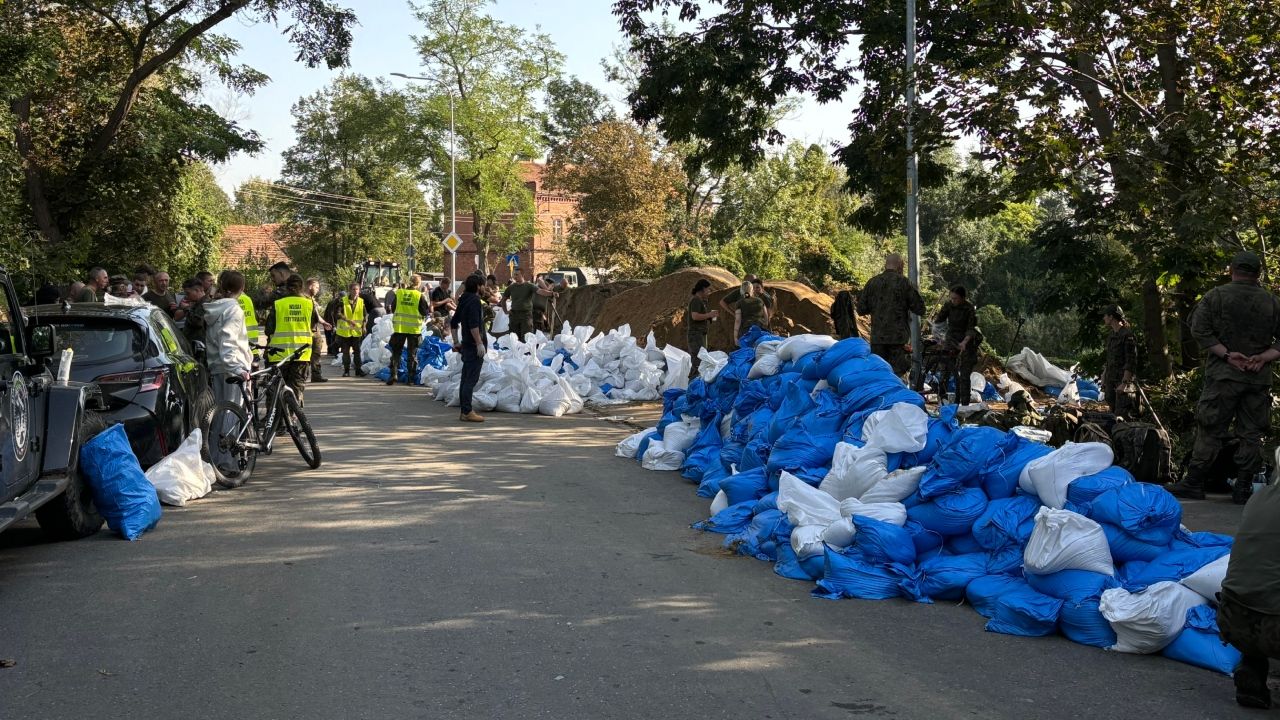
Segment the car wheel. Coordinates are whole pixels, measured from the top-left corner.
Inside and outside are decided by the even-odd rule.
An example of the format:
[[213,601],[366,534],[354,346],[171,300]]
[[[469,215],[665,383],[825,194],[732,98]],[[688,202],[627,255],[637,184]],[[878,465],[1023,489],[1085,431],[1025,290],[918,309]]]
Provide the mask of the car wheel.
[[79,466],[79,448],[110,425],[103,416],[96,412],[85,410],[76,436],[78,440],[74,455],[70,460],[68,470],[70,481],[63,493],[36,510],[36,517],[42,529],[52,537],[59,540],[71,540],[83,538],[98,533],[105,521],[94,504],[91,489]]

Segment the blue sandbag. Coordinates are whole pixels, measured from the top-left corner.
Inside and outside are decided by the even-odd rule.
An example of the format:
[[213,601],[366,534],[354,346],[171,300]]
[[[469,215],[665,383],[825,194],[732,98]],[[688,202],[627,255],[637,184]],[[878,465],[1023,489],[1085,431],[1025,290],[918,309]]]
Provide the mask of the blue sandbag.
[[769,400],[769,393],[765,388],[765,384],[758,380],[748,380],[742,383],[733,405],[733,411],[736,417],[745,418],[763,406],[767,405]]
[[974,523],[972,532],[976,541],[986,550],[996,550],[1006,546],[1024,546],[1029,539],[1034,527],[1036,514],[1041,506],[1035,498],[1028,496],[1014,496],[990,501],[982,515]]
[[1089,571],[1074,569],[1069,569],[1042,575],[1026,573],[1025,578],[1030,586],[1038,592],[1058,599],[1075,602],[1081,602],[1090,598],[1098,599],[1104,590],[1120,586],[1111,576]]
[[1100,524],[1107,538],[1112,558],[1117,564],[1121,564],[1139,561],[1150,561],[1171,550],[1171,546],[1146,543],[1131,537],[1122,529],[1105,522]]
[[1124,564],[1120,571],[1120,579],[1124,588],[1130,592],[1140,592],[1153,584],[1163,581],[1180,581],[1212,562],[1230,553],[1230,547],[1212,547],[1170,551],[1148,562],[1132,562]]
[[389,367],[383,367],[374,373],[373,376],[374,380],[385,382],[390,379],[390,371]]
[[1042,388],[1046,395],[1056,398],[1061,394],[1064,388],[1063,386],[1051,385],[1047,385]]
[[966,488],[961,491],[947,494],[907,509],[908,517],[918,522],[926,528],[947,537],[970,533],[975,522],[987,508],[987,499],[981,490],[974,488]]
[[668,425],[682,420],[676,409],[676,403],[687,391],[683,389],[673,388],[665,391],[662,396],[663,408],[663,414],[657,426],[658,432],[662,433]]
[[981,552],[959,555],[945,555],[932,558],[919,563],[919,588],[924,595],[935,600],[962,600],[965,596],[965,590],[970,582],[986,575],[987,555]]
[[942,535],[924,528],[921,524],[912,520],[908,520],[903,527],[911,538],[916,549],[917,557],[936,552],[942,548],[945,540]]
[[962,486],[973,486],[979,484],[981,475],[985,469],[996,465],[1016,444],[1019,438],[1012,434],[988,427],[965,427],[953,434],[951,441],[936,454],[922,478],[920,484],[921,495],[927,499],[958,490]]
[[763,560],[774,561],[778,558],[774,535],[785,520],[785,514],[778,510],[774,509],[756,513],[747,528],[726,538],[725,546],[733,548],[741,554],[753,556]]
[[875,354],[866,356],[847,359],[828,372],[825,378],[830,386],[842,394],[856,386],[874,379],[896,378],[890,364]]
[[1161,652],[1166,657],[1231,676],[1243,655],[1233,646],[1224,644],[1219,637],[1219,629],[1216,610],[1209,605],[1199,605],[1188,610],[1185,627],[1169,646]]
[[1089,517],[1099,522],[1107,522],[1122,528],[1133,538],[1156,545],[1169,544],[1180,525],[1182,517],[1182,506],[1168,491],[1161,487],[1146,483],[1129,483],[1103,493],[1092,501]]
[[827,546],[824,557],[824,575],[813,595],[827,599],[852,598],[875,600],[893,599],[900,596],[899,577],[889,566],[873,564],[858,552],[842,552]]
[[1235,540],[1232,536],[1204,531],[1196,532],[1187,532],[1179,529],[1175,534],[1171,549],[1177,550],[1197,548],[1218,547],[1232,547]]
[[817,435],[810,433],[801,427],[796,427],[777,441],[768,455],[767,470],[769,477],[778,477],[784,471],[796,474],[805,469],[830,466],[836,446],[841,438],[838,432],[826,435]]
[[1029,637],[1039,637],[1055,634],[1060,613],[1063,605],[1063,601],[1043,595],[1026,584],[1003,594],[996,599],[994,614],[985,627],[987,631]]
[[707,520],[701,521],[691,526],[695,529],[725,534],[731,534],[743,531],[749,524],[752,518],[752,510],[755,503],[755,498],[748,502],[731,505]]
[[1097,401],[1101,396],[1101,392],[1098,384],[1091,380],[1083,378],[1076,378],[1077,388],[1080,398]]
[[644,436],[643,436],[639,444],[635,457],[635,459],[640,460],[642,459],[651,441],[660,438],[660,434],[656,431],[651,431]]
[[967,600],[979,614],[989,619],[995,616],[997,599],[1006,594],[1027,586],[1024,580],[1006,575],[986,575],[972,580],[966,587],[965,596]]
[[823,352],[821,357],[809,373],[812,379],[826,379],[838,367],[847,361],[858,358],[868,358],[871,354],[870,347],[866,340],[859,338],[848,338],[839,341]]
[[79,450],[80,467],[88,481],[95,505],[110,529],[126,540],[133,541],[156,526],[161,517],[162,511],[155,488],[146,478],[130,445],[123,424],[115,424],[84,443]]
[[718,413],[702,426],[692,445],[686,452],[686,457],[682,467],[682,476],[694,482],[700,482],[706,473],[721,469],[720,452],[722,445],[719,426],[720,417]]
[[745,446],[737,464],[739,471],[745,471],[764,467],[767,461],[770,450],[770,444],[767,438],[761,437],[752,440]]
[[870,562],[876,564],[898,563],[904,565],[912,565],[916,560],[916,548],[910,534],[903,528],[865,516],[853,515],[852,520],[857,531],[854,538],[852,547],[860,552]]
[[1019,546],[1007,546],[987,553],[987,575],[1010,575],[1022,577],[1024,561],[1023,554],[1023,548]]
[[762,342],[779,341],[785,339],[774,335],[754,324],[739,340],[738,344],[740,348],[749,348],[753,349]]
[[1114,646],[1117,641],[1116,633],[1099,609],[1100,602],[1097,597],[1077,602],[1065,600],[1059,616],[1059,628],[1065,637],[1077,643],[1105,649]]
[[771,442],[775,442],[794,426],[801,417],[812,411],[815,407],[814,399],[798,385],[790,385],[785,389],[784,399],[781,405],[774,414],[769,426],[768,437]]
[[728,472],[721,468],[704,474],[702,479],[696,492],[697,496],[705,498],[714,498],[719,492],[721,488],[721,482],[729,476]]
[[1014,440],[1003,448],[1002,458],[982,470],[979,481],[984,491],[991,500],[1012,497],[1017,489],[1019,476],[1027,464],[1052,452],[1053,448],[1017,436],[1012,433],[1006,434]]
[[1124,468],[1113,465],[1096,474],[1079,477],[1071,482],[1068,486],[1066,497],[1068,501],[1078,505],[1090,503],[1100,495],[1112,489],[1135,482],[1133,476]]
[[923,396],[911,390],[895,376],[886,376],[860,383],[847,382],[838,390],[847,414],[861,410],[874,409],[886,409],[898,403],[910,404],[923,409],[925,405]]
[[753,509],[753,514],[758,514],[770,510],[777,509],[777,501],[778,493],[774,491],[759,499]]
[[904,453],[901,463],[901,467],[916,467],[929,464],[940,450],[952,441],[954,435],[958,429],[958,424],[955,417],[958,406],[954,405],[949,405],[941,407],[938,418],[930,418],[928,425],[925,448],[915,453]]
[[986,553],[987,549],[980,544],[973,535],[969,534],[947,537],[944,544],[947,555],[962,555],[974,553]]
[[766,476],[763,468],[755,468],[721,479],[720,484],[720,490],[724,492],[731,506],[749,502],[754,506],[755,502],[768,493]]
[[[790,579],[811,582],[818,578],[812,574],[801,564],[789,542],[779,542],[776,547],[777,561],[774,566],[774,574]],[[823,560],[823,555],[817,555],[818,560]]]

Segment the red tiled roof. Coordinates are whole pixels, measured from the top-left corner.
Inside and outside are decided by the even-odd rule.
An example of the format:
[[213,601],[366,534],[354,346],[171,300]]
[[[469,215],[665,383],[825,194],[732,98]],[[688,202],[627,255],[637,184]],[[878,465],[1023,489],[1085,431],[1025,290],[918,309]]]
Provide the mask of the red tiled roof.
[[288,257],[277,235],[278,223],[264,225],[228,225],[224,227],[223,234],[224,243],[222,252],[223,264],[229,267],[240,267],[249,265],[265,267],[281,261],[288,262]]

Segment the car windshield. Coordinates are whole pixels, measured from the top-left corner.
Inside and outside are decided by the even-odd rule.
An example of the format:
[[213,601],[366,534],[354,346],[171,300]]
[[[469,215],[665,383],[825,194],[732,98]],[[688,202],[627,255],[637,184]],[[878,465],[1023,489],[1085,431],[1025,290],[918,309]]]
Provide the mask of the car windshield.
[[114,362],[141,354],[144,341],[137,327],[127,322],[72,322],[57,322],[58,352],[71,347],[74,351],[74,364],[98,364]]
[[399,285],[400,281],[400,268],[388,266],[366,265],[364,269],[363,285],[366,287],[395,287]]

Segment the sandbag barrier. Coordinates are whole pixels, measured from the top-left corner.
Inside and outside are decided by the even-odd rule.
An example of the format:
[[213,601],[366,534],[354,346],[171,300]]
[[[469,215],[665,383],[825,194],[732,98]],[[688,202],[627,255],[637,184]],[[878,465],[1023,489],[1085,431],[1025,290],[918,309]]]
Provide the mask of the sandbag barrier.
[[863,340],[805,336],[784,339],[753,331],[732,354],[704,352],[700,376],[683,392],[666,393],[661,423],[619,442],[617,455],[639,460],[645,468],[681,471],[711,503],[711,516],[693,527],[726,535],[725,546],[771,563],[778,575],[817,584],[812,594],[818,598],[906,599],[922,603],[968,601],[986,620],[987,631],[1027,636],[1063,635],[1076,642],[1121,652],[1156,653],[1229,675],[1241,656],[1217,638],[1215,599],[1227,567],[1233,537],[1184,528],[1180,503],[1161,487],[1137,482],[1114,462],[1108,445],[1082,442],[1055,449],[991,427],[960,427],[953,405],[930,417],[919,394],[909,391]]
[[[688,384],[692,360],[687,352],[672,346],[658,348],[652,332],[641,346],[627,325],[600,335],[590,326],[571,327],[566,323],[553,339],[540,332],[528,334],[523,340],[509,334],[495,340],[491,338],[473,398],[473,407],[480,412],[536,413],[553,416],[580,413],[586,404],[602,405],[658,399],[662,393],[683,393]],[[446,347],[436,363],[427,364],[419,375],[419,382],[433,391],[434,397],[452,407],[458,405],[462,365],[461,356]]]

